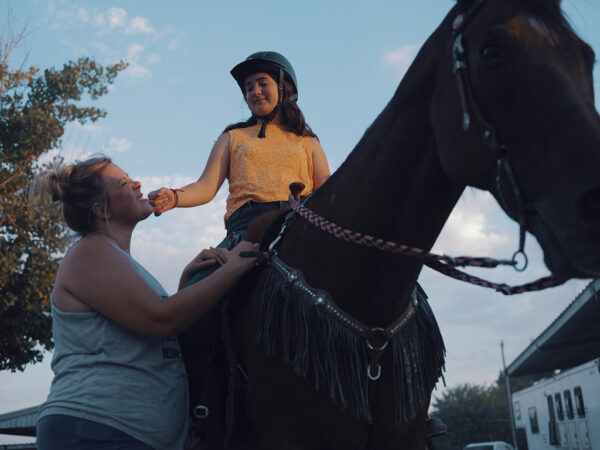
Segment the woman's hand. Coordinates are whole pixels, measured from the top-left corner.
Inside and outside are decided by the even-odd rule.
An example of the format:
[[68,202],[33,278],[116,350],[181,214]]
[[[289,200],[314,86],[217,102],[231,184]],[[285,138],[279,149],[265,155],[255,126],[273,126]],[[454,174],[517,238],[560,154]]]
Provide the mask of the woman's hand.
[[176,204],[176,199],[174,191],[170,189],[165,187],[161,187],[160,189],[152,191],[148,194],[148,198],[150,202],[154,209],[154,214],[157,216],[169,210],[174,208]]
[[259,261],[259,259],[255,257],[241,257],[239,253],[246,252],[258,252],[259,248],[259,244],[245,241],[242,241],[230,251],[228,259],[224,266],[233,271],[235,275],[241,275],[255,267]]
[[225,264],[229,257],[230,251],[223,248],[212,248],[203,250],[191,261],[187,264],[182,273],[179,284],[178,291],[184,288],[192,277],[201,270],[217,264],[221,266]]

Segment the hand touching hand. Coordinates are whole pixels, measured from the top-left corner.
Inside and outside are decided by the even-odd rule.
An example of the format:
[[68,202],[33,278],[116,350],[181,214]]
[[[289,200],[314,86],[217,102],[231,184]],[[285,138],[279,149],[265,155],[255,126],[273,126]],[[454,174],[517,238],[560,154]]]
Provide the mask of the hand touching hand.
[[175,192],[170,189],[165,187],[161,187],[160,189],[152,191],[148,194],[148,198],[150,202],[154,209],[154,213],[157,217],[164,212],[174,208],[176,204],[176,199]]

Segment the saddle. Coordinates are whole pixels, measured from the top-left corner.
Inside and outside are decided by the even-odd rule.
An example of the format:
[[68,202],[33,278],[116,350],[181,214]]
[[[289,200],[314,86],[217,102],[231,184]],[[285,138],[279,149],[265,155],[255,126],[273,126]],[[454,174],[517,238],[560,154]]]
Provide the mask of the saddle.
[[[269,245],[275,238],[278,234],[285,219],[285,218],[292,208],[289,207],[269,212],[262,215],[253,220],[249,225],[248,230],[248,238],[250,242],[260,243],[260,251],[267,251]],[[294,182],[289,185],[290,193],[297,201],[301,201],[300,193],[304,190],[305,186],[302,182]]]
[[[247,380],[245,371],[239,361],[232,333],[231,322],[238,310],[235,300],[237,291],[249,291],[245,286],[238,286],[227,295],[228,296],[187,332],[185,342],[187,349],[183,349],[184,359],[190,380],[190,402],[191,428],[185,448],[189,450],[218,449],[226,449],[234,438],[234,431],[248,420],[244,403]],[[260,243],[260,251],[265,251],[277,234],[290,208],[267,212],[251,222],[248,229],[248,240]],[[252,283],[249,278],[241,283]],[[189,348],[195,346],[194,352]]]

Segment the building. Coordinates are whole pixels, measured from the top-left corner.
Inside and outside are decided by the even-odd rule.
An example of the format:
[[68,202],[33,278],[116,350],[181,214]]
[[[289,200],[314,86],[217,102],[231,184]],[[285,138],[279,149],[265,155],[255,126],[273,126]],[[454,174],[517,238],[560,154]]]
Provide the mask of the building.
[[553,449],[578,450],[600,449],[600,325],[600,279],[592,281],[571,303],[506,369],[508,377],[548,374],[529,387],[512,394],[512,405],[517,430],[526,433],[528,449],[532,450]]
[[[0,415],[0,434],[17,435],[31,437],[35,437],[35,431],[39,406],[32,407]],[[16,450],[35,449],[37,446],[33,443],[29,444],[0,444],[0,450]]]

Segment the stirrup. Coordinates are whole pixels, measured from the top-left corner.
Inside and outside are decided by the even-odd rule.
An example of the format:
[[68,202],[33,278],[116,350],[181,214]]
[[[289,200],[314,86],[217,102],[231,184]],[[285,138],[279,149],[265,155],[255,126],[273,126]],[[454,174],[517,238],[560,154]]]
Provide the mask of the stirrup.
[[208,417],[209,415],[209,409],[206,405],[199,404],[194,408],[193,413],[194,417],[198,419],[204,419]]
[[439,436],[446,434],[449,430],[446,424],[440,419],[436,417],[426,418],[425,430],[426,438],[431,438]]

